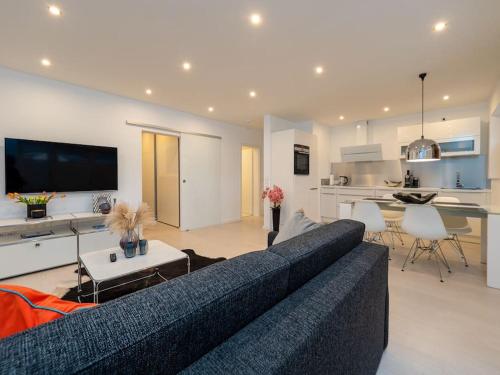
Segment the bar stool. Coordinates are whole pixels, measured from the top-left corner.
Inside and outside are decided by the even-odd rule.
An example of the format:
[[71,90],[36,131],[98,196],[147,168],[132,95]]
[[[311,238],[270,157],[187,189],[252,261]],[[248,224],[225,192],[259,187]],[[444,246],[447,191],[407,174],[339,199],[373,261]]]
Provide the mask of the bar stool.
[[[440,264],[441,261],[451,274],[451,269],[439,245],[439,241],[448,238],[448,234],[439,213],[436,208],[429,205],[407,205],[402,222],[402,230],[416,238],[409,251],[401,270],[404,271],[409,259],[413,263],[424,253],[428,253],[429,258],[433,258],[437,266],[441,283],[443,281]],[[424,241],[429,241],[429,245],[425,245]]]
[[375,202],[365,201],[359,201],[355,202],[351,217],[354,220],[359,221],[365,224],[365,241],[372,242],[381,241],[385,246],[385,243],[382,234],[387,228],[384,218],[379,207]]
[[[452,247],[458,254],[464,262],[466,268],[469,266],[468,262],[466,258],[458,235],[464,235],[473,232],[466,217],[445,215],[441,214],[442,219],[446,229],[449,235],[447,239]],[[433,199],[433,203],[460,203],[460,199],[453,197],[437,197]]]
[[[402,246],[404,246],[404,242],[401,235],[400,224],[403,218],[404,213],[403,211],[399,211],[381,210],[383,216],[386,223],[387,228],[386,232],[390,233],[391,239],[391,244],[394,251],[395,245],[394,237],[396,236],[400,241]],[[384,199],[394,199],[393,194],[385,194],[381,197]]]

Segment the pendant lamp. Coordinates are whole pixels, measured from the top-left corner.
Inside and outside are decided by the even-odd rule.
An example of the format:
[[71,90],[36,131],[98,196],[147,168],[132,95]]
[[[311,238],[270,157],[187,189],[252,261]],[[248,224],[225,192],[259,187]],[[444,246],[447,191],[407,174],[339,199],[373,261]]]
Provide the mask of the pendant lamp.
[[422,131],[421,138],[414,141],[408,146],[406,154],[406,160],[409,162],[421,162],[436,161],[441,159],[441,150],[439,144],[433,140],[424,138],[424,81],[428,73],[421,73],[419,77],[422,83],[422,113],[421,111]]

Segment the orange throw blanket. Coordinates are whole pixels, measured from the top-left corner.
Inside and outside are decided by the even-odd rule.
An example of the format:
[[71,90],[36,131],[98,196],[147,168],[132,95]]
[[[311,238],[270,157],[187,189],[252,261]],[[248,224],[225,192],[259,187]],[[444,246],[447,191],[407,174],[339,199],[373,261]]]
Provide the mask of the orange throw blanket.
[[86,303],[78,303],[62,300],[58,297],[40,292],[26,287],[0,284],[0,339],[22,331],[59,318],[69,313],[79,309],[92,307],[96,304]]

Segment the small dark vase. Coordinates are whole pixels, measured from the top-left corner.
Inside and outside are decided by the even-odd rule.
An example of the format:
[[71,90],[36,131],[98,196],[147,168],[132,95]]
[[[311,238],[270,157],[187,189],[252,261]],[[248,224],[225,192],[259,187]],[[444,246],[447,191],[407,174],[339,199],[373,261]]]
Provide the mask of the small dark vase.
[[27,218],[32,219],[40,219],[46,217],[47,210],[46,208],[47,204],[29,204],[31,205],[27,205]]
[[132,242],[128,242],[124,251],[124,254],[126,258],[130,258],[135,257],[136,253],[137,245]]
[[139,253],[140,255],[144,255],[147,254],[148,250],[148,241],[146,239],[142,239],[140,240],[139,241]]
[[271,207],[272,211],[273,227],[273,231],[279,231],[280,221],[280,207]]
[[129,243],[132,243],[134,250],[134,254],[135,256],[135,251],[138,245],[139,239],[137,234],[134,230],[130,230],[126,232],[125,232],[121,238],[119,243],[122,250],[126,251],[127,247]]

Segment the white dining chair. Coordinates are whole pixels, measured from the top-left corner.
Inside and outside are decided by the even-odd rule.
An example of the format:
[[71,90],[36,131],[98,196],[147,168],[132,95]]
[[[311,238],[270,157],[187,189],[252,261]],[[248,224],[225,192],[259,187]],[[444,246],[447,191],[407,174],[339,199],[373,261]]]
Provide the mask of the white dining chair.
[[[407,205],[404,215],[401,227],[408,234],[415,237],[415,240],[409,251],[402,268],[403,272],[409,259],[413,263],[424,253],[428,254],[429,258],[433,258],[439,271],[440,281],[443,282],[440,264],[441,261],[451,274],[451,269],[441,248],[439,242],[449,237],[440,215],[436,208],[429,205]],[[428,246],[424,243],[428,240]]]
[[[464,262],[466,268],[468,266],[468,262],[464,253],[462,245],[460,240],[458,236],[467,234],[472,232],[472,228],[470,226],[467,218],[462,216],[453,216],[441,214],[442,219],[446,229],[449,235],[447,239],[452,247],[458,254]],[[437,197],[433,199],[433,203],[460,203],[460,199],[453,197]]]
[[381,241],[385,246],[385,242],[382,234],[387,230],[385,221],[379,206],[375,202],[365,201],[357,201],[354,205],[351,218],[354,220],[359,221],[365,224],[365,241],[372,242]]
[[[383,216],[386,223],[387,231],[390,235],[392,248],[395,249],[395,244],[394,237],[396,237],[400,242],[402,246],[404,246],[404,242],[402,237],[400,228],[400,224],[403,218],[404,213],[403,211],[381,210]],[[385,194],[381,197],[384,199],[394,199],[393,194]]]

